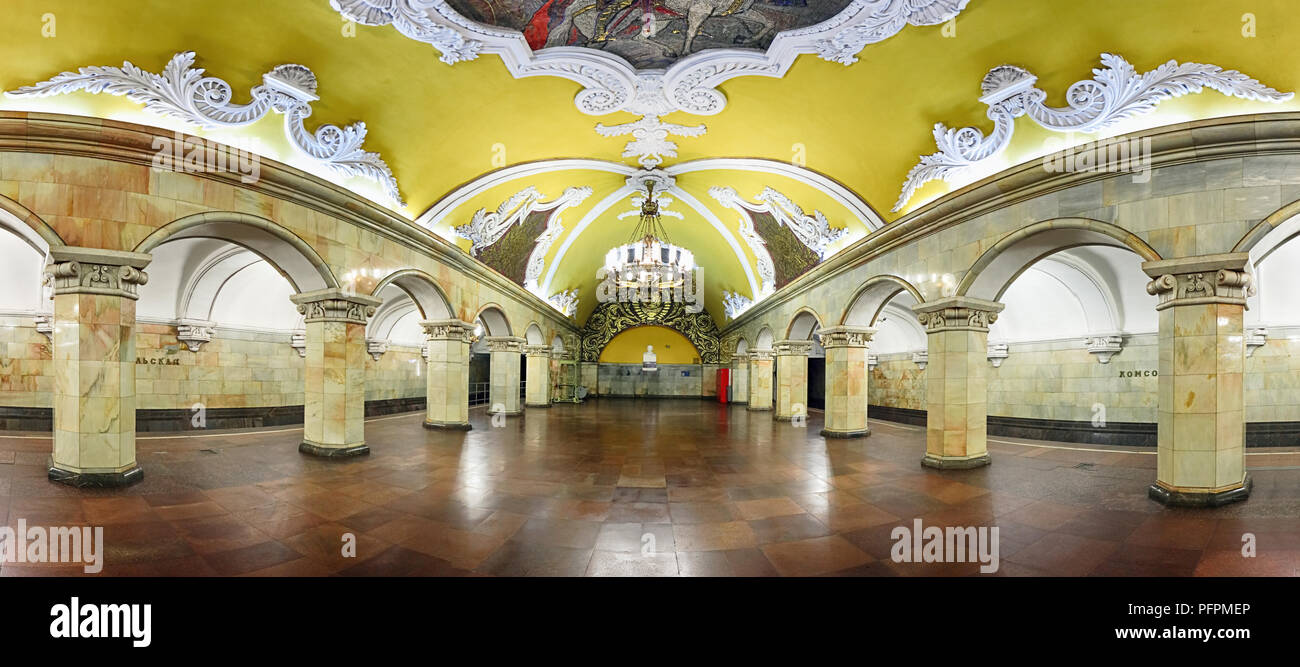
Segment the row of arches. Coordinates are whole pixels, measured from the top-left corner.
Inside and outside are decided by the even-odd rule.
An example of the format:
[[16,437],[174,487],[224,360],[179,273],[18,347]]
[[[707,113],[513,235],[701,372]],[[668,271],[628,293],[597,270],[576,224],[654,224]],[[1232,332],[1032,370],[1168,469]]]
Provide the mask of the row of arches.
[[[1002,303],[1007,306],[990,328],[989,343],[1016,343],[1088,338],[1094,336],[1151,333],[1156,332],[1155,298],[1145,291],[1150,278],[1141,269],[1143,263],[1164,259],[1135,234],[1110,223],[1085,219],[1063,219],[1038,223],[1011,233],[989,248],[957,282],[952,276],[922,276],[878,275],[865,280],[853,293],[838,318],[830,318],[804,306],[785,325],[763,324],[757,333],[738,337],[736,350],[769,349],[774,339],[807,339],[826,323],[877,328],[872,344],[873,352],[884,354],[925,350],[925,333],[912,308],[931,299],[953,296],[969,296]],[[1256,226],[1232,251],[1249,254],[1247,269],[1253,276],[1246,317],[1246,325],[1283,327],[1300,326],[1300,311],[1291,307],[1289,295],[1300,289],[1300,273],[1290,269],[1300,263],[1300,244],[1287,244],[1300,233],[1300,211],[1283,210]],[[927,299],[916,283],[933,285]]]
[[[149,266],[150,281],[141,288],[137,314],[144,321],[212,321],[224,326],[278,331],[301,330],[303,319],[289,299],[290,295],[342,286],[340,279],[312,247],[290,231],[265,218],[234,212],[209,212],[182,217],[154,231],[132,250],[153,256]],[[367,337],[417,345],[424,340],[419,321],[452,319],[472,311],[469,321],[480,322],[489,336],[526,335],[530,344],[545,344],[548,339],[537,319],[517,330],[500,304],[489,303],[471,307],[454,307],[446,292],[430,274],[417,269],[401,269],[383,276],[366,276],[377,281],[370,294],[384,301],[367,327]],[[0,198],[0,231],[0,255],[7,260],[0,265],[0,312],[47,313],[51,291],[42,285],[42,273],[53,249],[66,245],[52,228],[16,203]],[[559,339],[559,331],[551,329],[549,338]]]

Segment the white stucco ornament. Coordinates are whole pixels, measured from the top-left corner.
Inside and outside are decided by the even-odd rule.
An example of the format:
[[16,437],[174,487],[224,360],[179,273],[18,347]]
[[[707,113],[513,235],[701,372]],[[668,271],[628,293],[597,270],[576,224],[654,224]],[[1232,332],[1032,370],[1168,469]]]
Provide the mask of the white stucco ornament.
[[304,155],[343,176],[365,178],[379,184],[394,204],[404,205],[393,172],[378,153],[365,151],[362,147],[368,131],[364,122],[358,122],[342,127],[326,124],[309,133],[303,122],[312,114],[311,104],[318,100],[316,76],[305,66],[294,64],[279,65],[263,75],[263,84],[251,88],[251,101],[246,104],[233,103],[233,86],[220,78],[205,76],[205,69],[193,67],[196,56],[191,50],[175,54],[160,75],[146,71],[127,61],[121,67],[91,66],[61,73],[47,80],[4,93],[13,98],[46,97],[80,91],[124,96],[144,106],[146,111],[206,128],[247,126],[273,111],[285,116],[284,131],[291,144]]
[[1006,64],[993,69],[983,78],[981,102],[989,106],[987,115],[994,123],[993,132],[987,136],[975,126],[953,129],[941,123],[935,124],[933,132],[938,151],[920,158],[920,162],[909,171],[893,211],[899,212],[923,184],[936,179],[956,183],[1006,149],[1013,137],[1015,118],[1027,116],[1044,128],[1057,132],[1099,132],[1121,121],[1153,111],[1161,102],[1177,97],[1200,92],[1207,87],[1236,98],[1277,103],[1290,100],[1294,94],[1277,91],[1240,72],[1209,64],[1168,62],[1140,75],[1132,64],[1119,55],[1102,53],[1103,68],[1094,69],[1094,79],[1076,81],[1066,92],[1067,108],[1046,106],[1047,93],[1035,86],[1038,77],[1020,67]]

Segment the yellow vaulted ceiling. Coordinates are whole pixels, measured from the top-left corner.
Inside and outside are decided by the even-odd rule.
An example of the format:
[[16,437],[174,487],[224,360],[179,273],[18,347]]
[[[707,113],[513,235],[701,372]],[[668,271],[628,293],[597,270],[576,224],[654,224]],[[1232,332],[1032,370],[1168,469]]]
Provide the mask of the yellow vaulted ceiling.
[[[368,150],[378,151],[393,168],[413,219],[460,186],[504,166],[564,157],[635,163],[620,156],[627,137],[602,138],[592,130],[597,121],[610,125],[636,119],[626,112],[597,118],[578,113],[572,101],[580,85],[550,76],[514,79],[495,55],[446,66],[431,46],[408,39],[391,27],[355,26],[355,36],[346,36],[344,19],[322,0],[8,0],[0,40],[0,88],[9,90],[87,65],[120,65],[125,60],[157,73],[177,51],[196,50],[200,67],[232,84],[241,103],[267,70],[284,62],[306,65],[317,75],[320,90],[308,126],[366,121]],[[847,186],[887,220],[905,175],[919,155],[934,152],[933,123],[991,129],[980,96],[980,80],[991,67],[1012,63],[1033,72],[1052,105],[1063,105],[1067,86],[1090,76],[1101,52],[1120,53],[1143,72],[1169,59],[1235,68],[1281,91],[1300,90],[1300,62],[1287,35],[1300,34],[1300,17],[1293,0],[1224,0],[1194,4],[1182,0],[972,0],[948,38],[939,27],[905,27],[898,35],[864,49],[849,67],[802,55],[783,78],[743,77],[722,84],[729,106],[711,118],[672,113],[665,121],[709,126],[702,138],[675,138],[680,156],[664,166],[705,158],[758,158],[786,162],[802,157],[808,168]],[[811,214],[815,208],[858,236],[866,230],[852,214],[818,190],[793,180],[764,174],[716,170],[682,175],[677,184],[713,211],[734,235],[737,215],[708,196],[709,186],[731,186],[750,201],[765,185],[777,188]],[[673,204],[687,220],[664,219],[674,240],[688,246],[706,269],[707,307],[721,321],[721,289],[748,292],[744,269],[724,237],[681,202]],[[440,233],[532,184],[553,200],[568,185],[594,187],[593,196],[562,214],[568,230],[601,199],[622,185],[622,175],[573,170],[503,184],[458,205]],[[613,219],[630,205],[619,204],[597,218],[567,251],[551,285],[552,291],[578,286],[590,298],[595,271],[609,247],[625,241],[631,222]],[[1149,126],[1197,118],[1298,109],[1300,101],[1277,105],[1230,98],[1210,91],[1167,102],[1140,123]],[[124,98],[77,94],[37,101],[0,99],[4,108],[38,108],[194,129],[144,114]],[[253,139],[272,157],[293,155],[274,113],[250,128],[201,133],[218,140]],[[1002,162],[1009,166],[1044,152],[1045,140],[1059,137],[1022,118]],[[931,183],[911,201],[910,209],[946,191],[949,186]],[[1242,36],[1243,20],[1253,19],[1256,37]],[[55,37],[42,35],[50,14],[55,20]],[[585,297],[581,317],[593,305]]]

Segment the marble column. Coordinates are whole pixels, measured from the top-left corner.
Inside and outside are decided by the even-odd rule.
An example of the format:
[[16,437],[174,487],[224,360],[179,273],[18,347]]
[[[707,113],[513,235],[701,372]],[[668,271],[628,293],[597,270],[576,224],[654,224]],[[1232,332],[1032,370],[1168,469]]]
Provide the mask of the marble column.
[[1246,252],[1146,262],[1142,270],[1154,279],[1147,285],[1147,292],[1158,297],[1158,392],[1157,481],[1149,490],[1150,497],[1169,506],[1217,506],[1248,498],[1252,482],[1245,469],[1244,451],[1245,437],[1243,378],[1245,347],[1243,319],[1251,278],[1244,270],[1249,259]]
[[956,295],[911,306],[927,332],[928,364],[926,368],[927,400],[927,450],[921,465],[936,468],[972,468],[990,464],[986,439],[987,393],[987,330],[1004,307],[1001,303]]
[[775,343],[773,347],[776,367],[776,406],[774,418],[779,421],[791,421],[797,416],[806,418],[808,414],[807,395],[808,358],[812,348],[812,340],[782,340]]
[[550,377],[551,353],[552,348],[548,345],[524,345],[527,365],[525,406],[529,408],[551,408],[550,395],[551,384]]
[[485,337],[490,353],[490,375],[489,412],[493,414],[500,412],[509,416],[519,415],[523,410],[520,399],[520,357],[523,352],[524,338],[508,337]]
[[365,372],[367,353],[365,334],[366,321],[383,301],[374,297],[351,294],[335,287],[292,295],[291,299],[305,318],[304,415],[304,435],[298,451],[311,455],[330,458],[348,457],[370,454],[364,434]]
[[821,436],[833,438],[851,438],[869,435],[868,416],[869,388],[868,345],[875,332],[874,328],[846,326],[837,326],[820,330],[822,347],[826,350],[825,369],[825,393],[824,428],[821,432]]
[[52,340],[54,422],[52,455],[48,467],[48,479],[80,487],[125,486],[139,481],[144,475],[135,458],[135,340],[137,288],[147,282],[147,274],[142,270],[152,259],[146,254],[73,247],[51,248],[52,263],[45,269],[55,291]]
[[747,404],[749,396],[749,355],[745,353],[736,353],[732,355],[733,367],[731,380],[732,394],[730,402],[737,404]]
[[772,349],[762,350],[755,349],[749,352],[749,368],[748,377],[749,395],[747,409],[754,411],[768,411],[772,409],[772,377],[773,353]]
[[420,322],[428,339],[426,410],[425,428],[460,430],[470,430],[468,398],[468,390],[470,359],[470,339],[475,325],[456,319]]

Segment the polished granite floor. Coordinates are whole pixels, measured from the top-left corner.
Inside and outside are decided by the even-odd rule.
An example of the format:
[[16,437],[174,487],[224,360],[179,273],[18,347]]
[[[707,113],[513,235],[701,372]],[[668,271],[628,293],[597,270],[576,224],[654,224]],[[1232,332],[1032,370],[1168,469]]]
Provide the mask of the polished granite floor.
[[[494,429],[483,410],[472,411],[473,430],[467,433],[426,431],[417,412],[368,421],[369,457],[339,463],[299,455],[300,428],[141,437],[137,443],[145,480],[124,490],[78,490],[46,481],[49,436],[0,433],[0,514],[9,524],[105,526],[105,576],[508,575],[868,576],[976,574],[978,564],[910,564],[891,561],[892,529],[920,518],[925,526],[998,526],[1001,575],[1300,575],[1300,450],[1257,450],[1247,455],[1255,490],[1248,502],[1212,510],[1166,509],[1145,497],[1155,473],[1155,452],[991,438],[992,467],[967,471],[935,471],[920,467],[925,433],[917,427],[874,421],[869,439],[822,440],[817,413],[802,428],[772,421],[770,415],[708,402],[607,400],[531,411]],[[4,564],[0,576],[82,575],[80,567]],[[1257,557],[1241,555],[1243,533],[1255,535]],[[355,535],[356,557],[342,556],[342,535]]]

